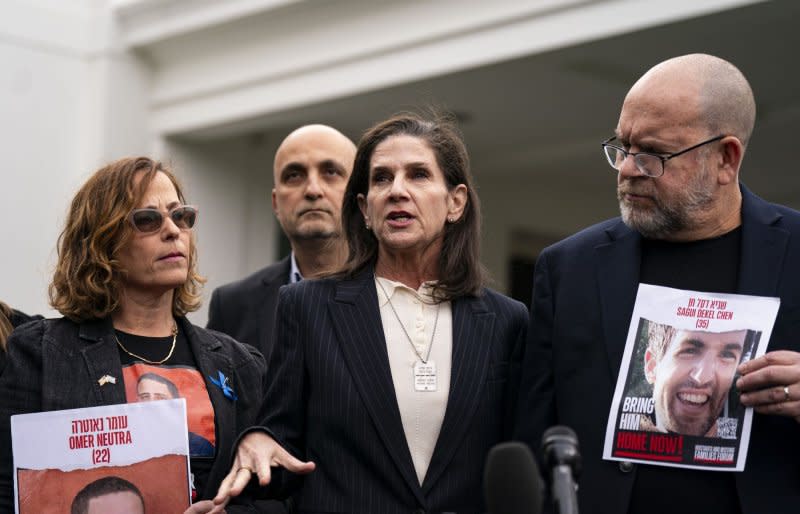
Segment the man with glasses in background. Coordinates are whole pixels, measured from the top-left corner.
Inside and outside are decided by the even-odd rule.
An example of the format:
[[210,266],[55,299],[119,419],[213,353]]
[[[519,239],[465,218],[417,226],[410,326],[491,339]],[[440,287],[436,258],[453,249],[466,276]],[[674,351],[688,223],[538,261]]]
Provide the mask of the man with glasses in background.
[[[748,81],[733,64],[712,56],[695,54],[670,59],[652,68],[632,86],[624,101],[614,136],[602,144],[605,159],[617,173],[617,194],[622,216],[593,226],[545,250],[537,261],[529,336],[516,436],[538,450],[542,434],[550,425],[563,424],[576,430],[584,460],[578,495],[581,514],[602,514],[696,512],[707,514],[795,513],[800,501],[800,390],[800,241],[800,213],[762,200],[739,183],[739,169],[755,123],[755,102]],[[781,308],[765,355],[739,366],[736,384],[743,404],[756,407],[745,471],[740,473],[695,470],[601,460],[608,416],[639,282],[700,291],[781,297]]]

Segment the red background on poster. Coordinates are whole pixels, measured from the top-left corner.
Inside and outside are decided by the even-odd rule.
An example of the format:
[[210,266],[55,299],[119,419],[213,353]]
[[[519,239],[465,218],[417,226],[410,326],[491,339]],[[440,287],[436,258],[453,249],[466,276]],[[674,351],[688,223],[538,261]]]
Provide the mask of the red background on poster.
[[72,501],[76,494],[89,483],[104,476],[117,476],[133,483],[144,496],[146,512],[163,513],[175,513],[185,511],[189,506],[187,457],[179,455],[165,455],[128,466],[113,466],[65,472],[60,470],[19,470],[18,477],[21,498],[20,505],[20,514],[69,514]]

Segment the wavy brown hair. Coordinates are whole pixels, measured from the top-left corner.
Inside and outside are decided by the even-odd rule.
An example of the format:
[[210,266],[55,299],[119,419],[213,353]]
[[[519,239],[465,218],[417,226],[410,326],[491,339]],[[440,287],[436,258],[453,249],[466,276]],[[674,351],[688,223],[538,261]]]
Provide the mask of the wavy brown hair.
[[486,274],[480,260],[480,207],[470,170],[469,157],[461,135],[452,118],[441,114],[434,114],[428,119],[416,113],[400,113],[368,129],[359,142],[352,172],[343,198],[342,215],[343,226],[348,240],[349,255],[339,275],[350,277],[368,265],[374,265],[378,254],[378,241],[373,232],[365,227],[364,219],[358,204],[358,194],[368,194],[371,159],[377,146],[391,136],[406,135],[418,138],[426,142],[432,150],[443,173],[447,189],[452,190],[460,184],[465,184],[468,192],[467,202],[461,218],[455,223],[445,223],[442,247],[438,260],[439,279],[433,295],[439,300],[444,301],[468,295],[478,295],[485,282]]
[[[82,321],[106,317],[118,308],[123,287],[121,279],[126,272],[117,258],[120,251],[130,241],[134,230],[126,220],[127,216],[138,205],[156,174],[160,172],[166,175],[174,186],[181,202],[185,203],[182,188],[173,174],[164,164],[146,157],[136,157],[117,160],[96,171],[79,190],[72,201],[65,226],[58,239],[58,262],[49,290],[50,304],[63,315],[75,321]],[[182,316],[199,308],[201,301],[201,285],[206,280],[197,273],[196,245],[192,233],[187,282],[174,289],[172,310],[175,316]]]
[[13,330],[13,326],[11,320],[13,313],[11,308],[6,304],[0,300],[0,351],[5,351],[6,347],[6,342],[10,334]]

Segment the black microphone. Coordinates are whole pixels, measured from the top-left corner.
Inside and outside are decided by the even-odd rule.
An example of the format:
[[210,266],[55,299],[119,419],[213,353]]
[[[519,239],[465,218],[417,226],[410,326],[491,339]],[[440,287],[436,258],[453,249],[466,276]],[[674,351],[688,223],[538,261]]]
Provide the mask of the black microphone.
[[550,490],[555,512],[559,514],[578,514],[578,505],[576,493],[577,489],[576,480],[580,473],[581,463],[577,437],[573,430],[565,426],[554,426],[545,431],[542,438],[542,451],[543,461],[550,473]]
[[494,446],[489,452],[487,457],[484,480],[486,500],[489,514],[541,514],[543,500],[543,486],[538,469],[532,454],[527,445],[519,442],[506,442]]

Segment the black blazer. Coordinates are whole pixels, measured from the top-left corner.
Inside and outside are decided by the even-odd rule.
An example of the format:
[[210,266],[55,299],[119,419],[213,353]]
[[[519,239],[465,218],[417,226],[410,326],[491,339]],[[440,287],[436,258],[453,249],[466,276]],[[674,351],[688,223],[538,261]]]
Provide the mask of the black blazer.
[[[8,363],[0,378],[0,512],[14,512],[10,415],[18,414],[126,403],[121,363],[110,319],[78,323],[63,318],[37,321],[20,326],[9,339]],[[265,379],[265,362],[263,357],[251,347],[238,343],[227,336],[194,326],[185,318],[179,318],[179,328],[187,337],[198,368],[205,380],[215,416],[217,454],[204,489],[198,491],[199,500],[212,498],[230,467],[230,457],[237,434],[253,424],[260,407]],[[227,376],[238,398],[235,402],[225,397],[220,388],[210,383],[209,377],[216,377],[219,370]],[[228,506],[228,513],[252,512],[252,505]],[[118,377],[116,384],[99,385],[98,379],[107,374]]]
[[298,512],[319,513],[407,514],[413,511],[466,513],[483,512],[482,475],[487,451],[495,444],[511,437],[518,372],[526,335],[527,312],[523,304],[487,289],[481,295],[453,301],[453,342],[450,393],[442,428],[423,485],[419,485],[407,444],[394,391],[372,270],[368,269],[351,280],[328,279],[307,281],[281,288],[277,325],[277,344],[268,363],[270,378],[265,398],[262,425],[293,454],[316,462],[316,470],[303,478],[294,496]]
[[[12,313],[9,320],[13,328],[15,328],[30,321],[43,319],[43,316],[39,315],[28,315],[18,310],[12,309]],[[7,357],[5,349],[0,349],[0,374],[5,367]]]
[[39,315],[29,315],[17,310],[12,309],[12,315],[10,321],[13,327],[17,327],[27,322],[36,320],[43,319],[43,316]]
[[214,290],[210,302],[207,328],[226,333],[238,341],[252,345],[268,358],[271,350],[279,288],[288,283],[291,266],[290,257],[288,256],[275,264],[260,270],[238,281],[225,285]]
[[[579,500],[581,514],[626,514],[637,468],[602,459],[606,425],[639,282],[641,236],[616,218],[587,229],[543,251],[535,271],[531,324],[520,397],[520,415],[517,436],[530,444],[535,452],[539,448],[542,432],[553,424],[566,424],[578,434],[584,467],[580,477]],[[781,297],[781,306],[767,351],[786,349],[800,352],[800,267],[800,212],[766,202],[742,187],[742,233],[738,293]],[[800,424],[791,418],[755,414],[745,470],[734,474],[743,514],[788,514],[797,512],[800,496]]]

